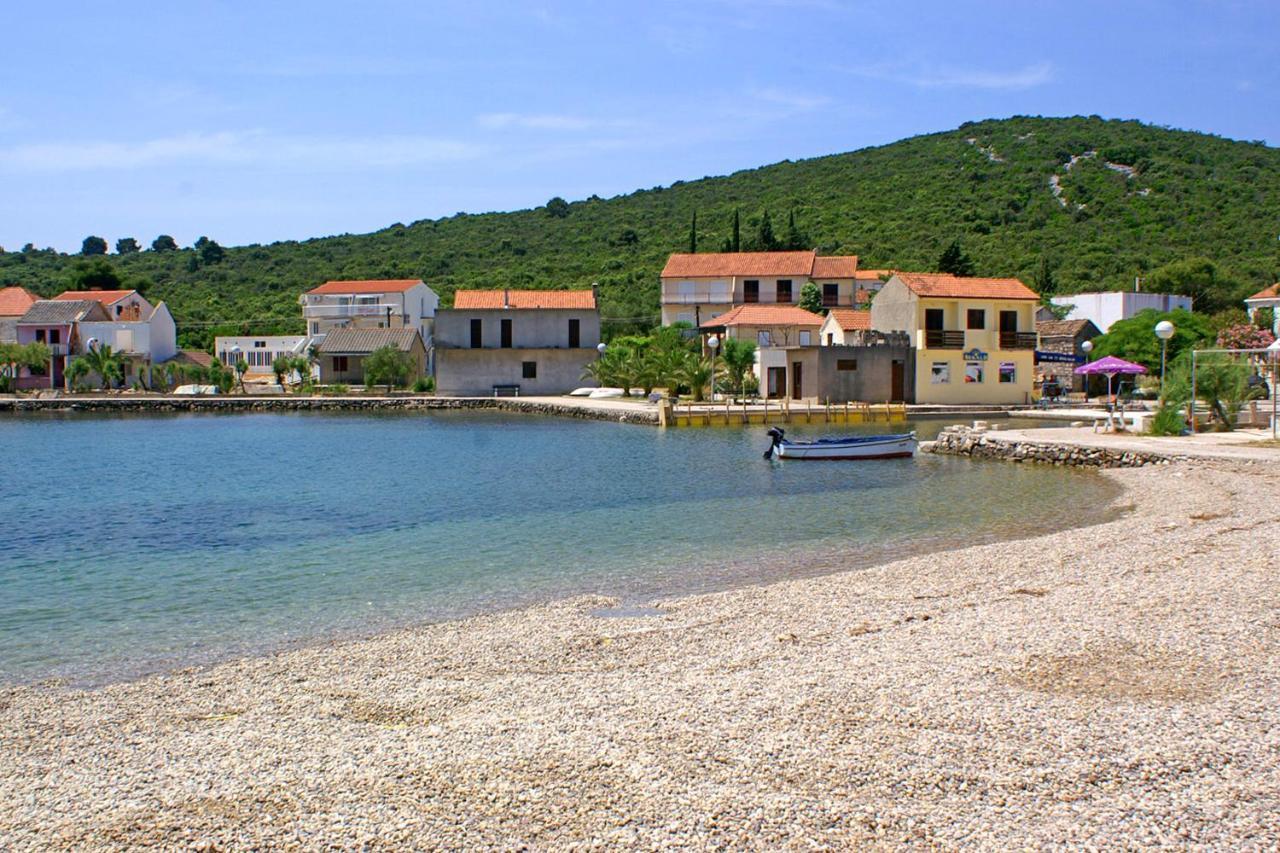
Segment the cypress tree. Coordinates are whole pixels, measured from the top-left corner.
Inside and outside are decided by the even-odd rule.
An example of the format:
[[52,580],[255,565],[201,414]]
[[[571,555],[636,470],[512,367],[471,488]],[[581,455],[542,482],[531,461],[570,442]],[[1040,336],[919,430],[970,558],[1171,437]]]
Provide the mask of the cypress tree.
[[736,253],[741,251],[740,228],[740,217],[739,210],[735,207],[732,228],[732,234],[729,246],[729,251]]
[[689,235],[689,253],[697,253],[697,217],[696,210],[693,211]]
[[955,239],[940,256],[937,266],[939,271],[962,277],[973,276],[974,272],[974,266],[972,260],[962,250],[959,239]]
[[774,236],[769,212],[765,210],[759,227],[758,238],[758,249],[761,251],[771,251],[777,248],[777,242]]
[[789,210],[788,228],[785,241],[785,248],[789,250],[800,250],[804,248],[805,238],[800,233],[797,228],[795,220],[794,209]]

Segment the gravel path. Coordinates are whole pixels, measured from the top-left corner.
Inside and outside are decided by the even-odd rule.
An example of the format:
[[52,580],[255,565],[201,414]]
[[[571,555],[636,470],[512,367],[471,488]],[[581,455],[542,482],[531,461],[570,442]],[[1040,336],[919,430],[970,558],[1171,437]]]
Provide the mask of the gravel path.
[[1280,529],[1275,510],[1280,478],[1263,466],[1187,463],[1105,473],[1126,487],[1120,520],[1092,528],[906,560],[864,571],[665,602],[663,616],[627,619],[592,617],[602,599],[583,599],[80,692],[44,687],[0,690],[0,849],[335,847],[777,847],[1147,845],[1273,848],[1280,843]]

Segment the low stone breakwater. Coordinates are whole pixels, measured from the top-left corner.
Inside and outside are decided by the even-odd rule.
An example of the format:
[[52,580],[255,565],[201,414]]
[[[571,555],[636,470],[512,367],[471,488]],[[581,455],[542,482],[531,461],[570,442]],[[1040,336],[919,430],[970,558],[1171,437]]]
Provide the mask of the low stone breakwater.
[[961,426],[946,427],[933,442],[921,442],[919,450],[924,452],[995,459],[1018,462],[1034,462],[1057,465],[1106,468],[1123,468],[1162,465],[1185,458],[1157,453],[1113,449],[1042,441],[1026,441],[1007,438],[984,430]]
[[233,413],[256,412],[340,412],[495,410],[505,412],[651,425],[658,424],[657,412],[650,410],[620,411],[616,408],[593,407],[588,404],[561,404],[515,398],[448,398],[411,396],[399,397],[240,397],[229,395],[205,397],[174,397],[170,396],[21,398],[0,399],[0,413],[39,412],[130,413]]

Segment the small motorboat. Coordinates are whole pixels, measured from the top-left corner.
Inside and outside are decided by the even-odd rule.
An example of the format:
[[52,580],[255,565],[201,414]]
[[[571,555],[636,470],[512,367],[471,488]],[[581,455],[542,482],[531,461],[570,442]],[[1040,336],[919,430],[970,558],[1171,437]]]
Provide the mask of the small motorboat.
[[856,436],[818,439],[814,441],[788,441],[782,428],[774,427],[767,431],[773,442],[763,455],[766,460],[771,459],[775,453],[781,459],[837,460],[902,458],[913,456],[916,448],[916,433]]

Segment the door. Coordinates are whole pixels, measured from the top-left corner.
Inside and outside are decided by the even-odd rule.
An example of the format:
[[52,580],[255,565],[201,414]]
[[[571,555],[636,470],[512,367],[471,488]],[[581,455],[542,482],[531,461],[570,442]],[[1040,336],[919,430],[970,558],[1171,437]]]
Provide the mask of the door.
[[792,362],[792,399],[797,400],[802,399],[803,395],[802,389],[803,385],[802,380],[802,374],[803,362]]
[[512,320],[504,318],[500,322],[500,346],[503,348],[511,348],[513,345],[513,335]]
[[768,367],[767,372],[766,398],[777,398],[785,395],[786,370],[784,367]]
[[893,359],[891,367],[891,402],[904,402],[905,398],[905,376],[904,361],[900,359]]
[[925,328],[929,331],[940,331],[944,329],[944,313],[942,309],[933,308],[925,309]]
[[1000,348],[1009,349],[1016,347],[1017,341],[1017,311],[1001,310],[999,314],[999,330]]

